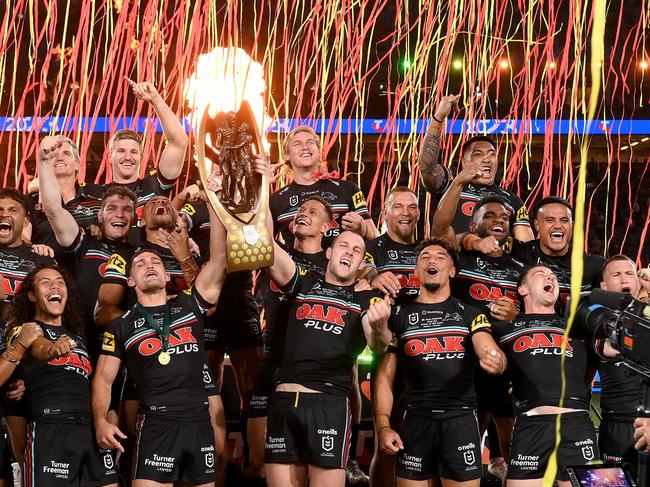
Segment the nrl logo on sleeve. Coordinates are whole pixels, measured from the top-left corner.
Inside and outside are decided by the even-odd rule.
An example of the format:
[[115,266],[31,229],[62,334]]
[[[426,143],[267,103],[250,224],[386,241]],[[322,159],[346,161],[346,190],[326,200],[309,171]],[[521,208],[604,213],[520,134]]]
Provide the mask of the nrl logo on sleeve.
[[112,352],[116,351],[115,350],[115,339],[114,335],[108,332],[104,332],[102,346],[102,350]]

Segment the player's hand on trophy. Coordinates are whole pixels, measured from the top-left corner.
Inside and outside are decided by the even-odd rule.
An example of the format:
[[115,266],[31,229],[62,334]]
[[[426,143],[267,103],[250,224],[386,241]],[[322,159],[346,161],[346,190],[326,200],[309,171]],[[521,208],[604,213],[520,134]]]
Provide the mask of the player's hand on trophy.
[[127,77],[124,77],[129,84],[134,94],[138,99],[149,102],[155,101],[156,99],[161,98],[159,93],[151,82],[141,82],[139,83],[132,80]]

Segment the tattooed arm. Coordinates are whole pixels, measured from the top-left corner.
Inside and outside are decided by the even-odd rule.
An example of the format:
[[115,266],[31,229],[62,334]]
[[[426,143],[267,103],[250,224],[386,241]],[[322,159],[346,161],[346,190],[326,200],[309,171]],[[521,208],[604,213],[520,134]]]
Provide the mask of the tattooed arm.
[[421,178],[423,184],[429,193],[439,193],[445,189],[444,185],[450,180],[447,168],[439,163],[441,149],[440,146],[440,137],[443,127],[445,119],[449,114],[453,106],[457,106],[459,95],[443,97],[438,106],[425,135],[423,143],[418,156],[418,166],[420,170]]

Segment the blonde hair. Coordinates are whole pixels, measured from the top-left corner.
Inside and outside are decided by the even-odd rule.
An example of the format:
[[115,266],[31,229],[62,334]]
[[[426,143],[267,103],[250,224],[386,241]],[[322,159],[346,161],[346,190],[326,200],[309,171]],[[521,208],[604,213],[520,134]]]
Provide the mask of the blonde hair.
[[321,151],[321,144],[320,139],[312,127],[305,125],[300,125],[295,128],[287,135],[282,144],[283,156],[289,153],[290,146],[293,140],[294,136],[300,133],[306,133],[310,134],[313,138],[318,148],[319,154],[319,161],[320,163],[322,158]]
[[112,153],[113,149],[113,145],[117,142],[121,140],[133,140],[137,142],[141,155],[143,151],[142,143],[142,139],[140,135],[136,132],[130,129],[122,129],[117,131],[116,131],[109,141],[109,153]]

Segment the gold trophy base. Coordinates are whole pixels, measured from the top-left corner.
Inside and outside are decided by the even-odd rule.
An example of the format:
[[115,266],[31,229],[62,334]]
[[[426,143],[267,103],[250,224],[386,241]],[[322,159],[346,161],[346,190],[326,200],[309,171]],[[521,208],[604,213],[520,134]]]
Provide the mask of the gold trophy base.
[[247,224],[228,214],[219,216],[226,229],[226,252],[228,272],[248,271],[270,266],[273,262],[273,241],[267,229],[265,220],[266,213],[257,213]]

